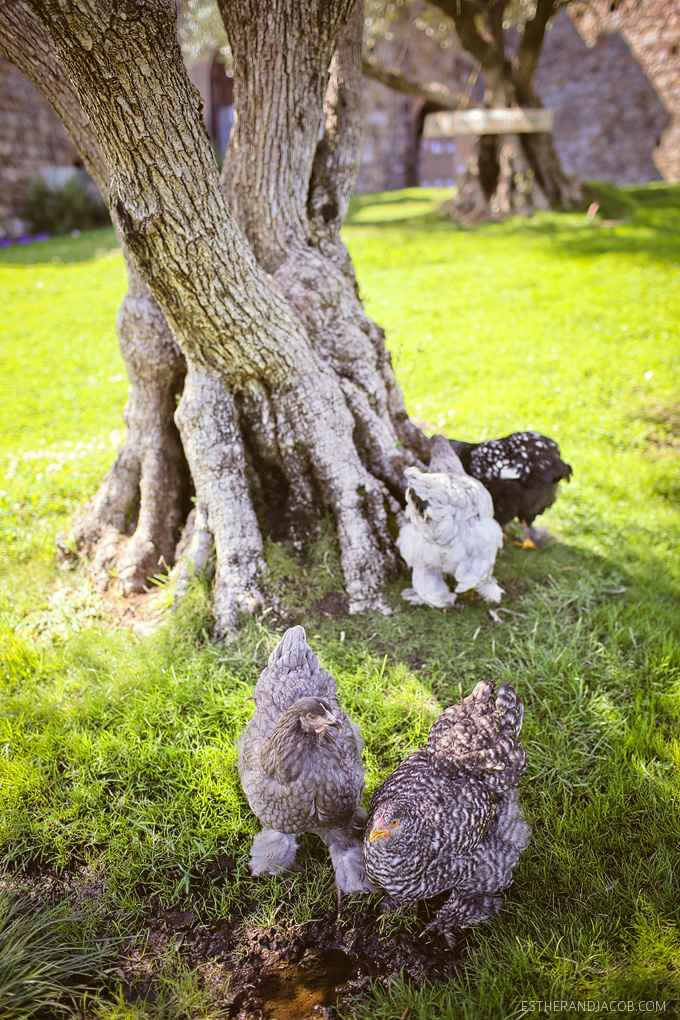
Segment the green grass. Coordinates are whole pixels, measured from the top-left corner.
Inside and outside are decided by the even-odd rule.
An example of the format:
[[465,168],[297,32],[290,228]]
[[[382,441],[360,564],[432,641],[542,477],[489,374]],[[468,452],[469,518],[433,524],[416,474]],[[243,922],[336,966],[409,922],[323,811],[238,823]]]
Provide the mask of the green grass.
[[[345,232],[369,313],[384,325],[410,413],[452,436],[474,439],[534,427],[556,438],[575,475],[543,520],[559,540],[533,555],[507,544],[497,563],[507,623],[491,628],[478,602],[451,613],[408,607],[398,599],[405,577],[390,584],[394,617],[330,618],[315,606],[342,585],[336,543],[326,527],[304,565],[279,546],[266,549],[270,576],[298,617],[366,737],[367,789],[371,789],[424,738],[438,711],[483,678],[510,679],[526,702],[524,737],[530,760],[522,797],[534,832],[500,918],[468,938],[466,963],[453,983],[392,984],[358,1009],[364,1018],[437,1017],[472,1019],[521,1016],[523,1001],[619,1001],[663,1002],[670,1017],[680,996],[679,878],[680,564],[679,560],[680,188],[667,186],[622,190],[598,185],[601,216],[559,212],[463,231],[436,214],[441,194],[431,189],[356,199]],[[265,617],[252,622],[226,647],[207,642],[208,599],[200,587],[173,621],[152,637],[140,638],[113,625],[79,571],[61,571],[53,561],[54,536],[95,488],[119,441],[126,382],[112,324],[126,285],[112,232],[95,234],[0,251],[0,280],[8,313],[2,317],[3,492],[0,510],[0,605],[4,625],[0,679],[0,845],[8,870],[87,869],[99,885],[98,905],[83,921],[83,937],[93,937],[105,914],[126,937],[143,931],[151,897],[191,904],[205,923],[240,917],[262,926],[292,914],[301,925],[333,906],[329,860],[312,841],[305,844],[292,888],[277,880],[254,882],[247,874],[247,850],[256,826],[237,783],[235,740],[252,710],[246,698],[278,636]],[[182,970],[171,995],[165,971],[157,979],[168,994],[141,1016],[170,1015],[168,1002],[199,1002],[200,992]],[[229,882],[214,876],[213,861],[223,853],[237,860]],[[109,1016],[133,1016],[120,1001]]]
[[29,897],[1,892],[0,897],[0,999],[4,1017],[27,1020],[50,1009],[52,1016],[72,1015],[73,1009],[83,1009],[98,1001],[93,986],[95,981],[100,981],[104,964],[108,962],[107,943],[82,942],[80,918],[59,907],[36,910]]

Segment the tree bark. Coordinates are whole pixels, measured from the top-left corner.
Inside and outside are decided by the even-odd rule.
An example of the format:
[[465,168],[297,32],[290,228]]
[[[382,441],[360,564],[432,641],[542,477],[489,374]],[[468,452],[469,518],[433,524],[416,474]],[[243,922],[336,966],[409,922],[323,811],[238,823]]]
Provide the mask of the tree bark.
[[[235,121],[221,184],[201,117],[198,98],[184,70],[175,36],[175,10],[171,0],[28,0],[48,32],[94,130],[110,172],[110,209],[134,264],[155,299],[187,364],[187,377],[176,417],[195,489],[196,507],[188,555],[203,563],[211,536],[216,550],[215,612],[218,636],[235,626],[240,611],[251,611],[262,602],[262,538],[255,509],[256,496],[274,479],[284,488],[286,527],[311,520],[327,507],[335,517],[350,611],[384,607],[380,591],[395,556],[387,518],[403,494],[403,468],[427,452],[427,441],[408,419],[379,328],[364,315],[350,259],[338,236],[358,164],[359,15],[352,0],[319,0],[302,8],[295,0],[275,0],[265,11],[257,0],[233,0],[221,9],[234,56]],[[170,390],[178,386],[177,365],[166,351],[162,361],[175,364]]]

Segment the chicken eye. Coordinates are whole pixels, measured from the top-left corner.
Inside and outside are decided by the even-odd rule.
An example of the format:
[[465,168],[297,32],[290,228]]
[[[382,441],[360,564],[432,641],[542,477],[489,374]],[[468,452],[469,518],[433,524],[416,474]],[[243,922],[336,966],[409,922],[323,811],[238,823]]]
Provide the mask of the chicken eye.
[[398,819],[394,819],[389,822],[388,827],[391,829],[395,828],[399,823],[399,819],[397,818]]
[[312,721],[313,717],[311,712],[310,712],[306,714],[306,718],[308,721]]

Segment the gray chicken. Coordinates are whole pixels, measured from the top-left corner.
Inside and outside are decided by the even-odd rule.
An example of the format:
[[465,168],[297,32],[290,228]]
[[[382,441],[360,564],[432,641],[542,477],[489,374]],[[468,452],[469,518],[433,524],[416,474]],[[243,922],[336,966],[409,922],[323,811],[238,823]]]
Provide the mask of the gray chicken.
[[509,683],[501,683],[494,699],[494,684],[482,680],[467,698],[443,711],[430,730],[426,748],[416,751],[395,770],[372,796],[364,837],[364,856],[367,876],[386,892],[394,905],[430,898],[449,890],[451,894],[430,926],[452,940],[451,929],[469,927],[497,915],[503,902],[501,891],[510,886],[520,852],[529,844],[530,832],[519,803],[518,786],[526,765],[526,753],[519,739],[524,706]]
[[336,681],[322,667],[306,641],[305,629],[298,625],[288,630],[272,654],[254,689],[255,712],[240,743],[239,774],[248,802],[264,827],[251,844],[250,870],[254,875],[276,874],[293,866],[299,835],[305,832],[317,833],[329,848],[339,894],[372,890],[372,885],[366,879],[359,836],[367,812],[359,806],[364,786],[364,771],[361,764],[362,741],[358,728],[338,705]]

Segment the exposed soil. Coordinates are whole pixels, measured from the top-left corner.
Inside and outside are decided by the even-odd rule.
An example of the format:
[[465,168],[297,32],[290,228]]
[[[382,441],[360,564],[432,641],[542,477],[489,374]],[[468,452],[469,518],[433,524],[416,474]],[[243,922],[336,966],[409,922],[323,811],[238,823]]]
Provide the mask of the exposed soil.
[[397,973],[415,982],[428,978],[441,980],[451,975],[462,960],[462,943],[453,949],[424,933],[427,917],[418,924],[416,935],[400,928],[398,920],[392,921],[390,934],[380,934],[384,920],[371,902],[360,900],[346,907],[339,921],[334,912],[302,926],[291,919],[263,929],[237,923],[201,924],[193,911],[169,910],[152,919],[146,933],[143,959],[133,946],[120,967],[126,978],[126,999],[155,1001],[153,961],[166,955],[171,947],[179,951],[187,964],[198,971],[215,1007],[231,1020],[306,1020],[338,1017],[336,1006],[341,1005],[344,1013],[352,1013],[352,1002],[369,994],[372,981],[386,985]]
[[346,617],[348,613],[348,600],[346,595],[341,590],[329,593],[318,600],[315,606],[315,610],[318,615],[323,615],[335,618]]
[[645,417],[648,422],[653,425],[653,429],[647,434],[648,454],[661,453],[680,450],[680,404],[672,406],[655,405],[649,409]]
[[[122,944],[109,970],[113,984],[120,984],[127,1002],[144,1001],[152,1005],[162,998],[167,987],[168,969],[176,970],[178,956],[189,969],[196,971],[212,1005],[213,1014],[234,1020],[337,1020],[339,1007],[345,1015],[352,1015],[356,1001],[369,995],[373,981],[386,985],[396,974],[416,983],[426,979],[441,981],[452,975],[463,959],[464,935],[452,950],[442,938],[435,938],[424,931],[440,901],[422,905],[415,921],[408,910],[388,918],[380,912],[379,896],[346,898],[341,915],[329,910],[323,917],[300,926],[292,917],[262,929],[237,919],[211,921],[207,912],[179,902],[165,909],[150,899],[148,919],[139,926],[136,937]],[[35,872],[30,876],[0,876],[0,886],[20,887],[30,898],[35,909],[41,902],[69,901],[77,911],[87,901],[91,910],[105,897],[105,886],[93,875],[84,870],[67,877]],[[215,864],[225,878],[236,862],[226,857]]]

